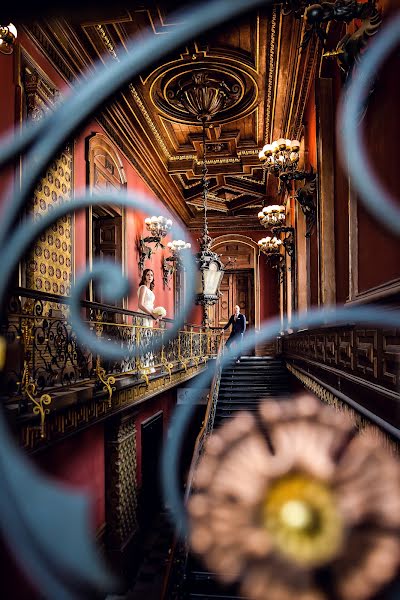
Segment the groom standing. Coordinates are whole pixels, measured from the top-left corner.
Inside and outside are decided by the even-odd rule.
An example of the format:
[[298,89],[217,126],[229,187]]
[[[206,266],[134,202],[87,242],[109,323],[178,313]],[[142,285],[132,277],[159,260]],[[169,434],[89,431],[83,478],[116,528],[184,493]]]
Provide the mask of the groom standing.
[[[230,318],[227,324],[223,328],[225,331],[232,324],[232,329],[229,337],[226,343],[226,348],[230,349],[230,345],[234,342],[236,347],[240,350],[241,343],[243,338],[243,335],[246,329],[246,320],[245,315],[240,313],[240,307],[236,304],[234,314]],[[239,362],[239,360],[236,361]]]

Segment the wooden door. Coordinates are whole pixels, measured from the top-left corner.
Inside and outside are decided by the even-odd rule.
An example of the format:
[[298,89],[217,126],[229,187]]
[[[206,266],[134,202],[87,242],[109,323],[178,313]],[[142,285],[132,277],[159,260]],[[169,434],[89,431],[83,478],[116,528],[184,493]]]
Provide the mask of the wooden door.
[[[118,216],[110,217],[97,217],[93,214],[93,256],[100,260],[103,259],[122,265],[122,217]],[[94,301],[102,303],[103,301],[100,292],[95,285],[94,290]]]
[[226,271],[222,280],[220,288],[223,295],[211,312],[211,322],[212,326],[222,327],[226,324],[233,313],[236,303],[240,306],[241,311],[246,317],[247,327],[254,327],[254,274],[253,270],[240,270],[238,271]]

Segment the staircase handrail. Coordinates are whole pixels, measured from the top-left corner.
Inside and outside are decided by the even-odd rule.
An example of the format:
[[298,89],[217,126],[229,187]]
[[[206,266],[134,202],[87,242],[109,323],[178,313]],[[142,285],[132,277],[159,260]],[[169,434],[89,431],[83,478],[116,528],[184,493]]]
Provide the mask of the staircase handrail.
[[220,337],[214,375],[211,383],[207,406],[204,419],[199,433],[196,439],[191,465],[189,471],[185,493],[185,503],[187,500],[190,492],[195,470],[197,466],[203,447],[205,438],[211,433],[213,427],[221,374],[221,358],[223,354],[224,342],[223,336]]
[[[187,482],[184,499],[186,504],[190,492],[194,475],[203,447],[205,438],[211,433],[213,426],[221,376],[221,358],[223,354],[224,342],[223,336],[221,336],[218,347],[218,351],[216,361],[215,372],[211,383],[207,406],[204,419],[199,433],[196,439],[193,455],[187,479]],[[161,596],[161,600],[167,600],[167,595],[169,591],[172,568],[179,545],[179,538],[175,536],[172,544],[169,558],[164,580],[163,588]]]

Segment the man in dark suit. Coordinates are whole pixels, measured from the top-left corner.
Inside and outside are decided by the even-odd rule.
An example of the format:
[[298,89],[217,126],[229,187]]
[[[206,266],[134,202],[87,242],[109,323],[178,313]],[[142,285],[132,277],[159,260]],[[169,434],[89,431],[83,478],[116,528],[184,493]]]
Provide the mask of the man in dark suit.
[[[230,335],[226,343],[226,347],[228,350],[234,341],[236,348],[240,349],[241,344],[246,327],[246,320],[245,315],[240,313],[240,307],[236,304],[234,314],[230,318],[228,322],[224,327],[224,330],[231,326],[232,328]],[[239,362],[239,360],[236,361]]]

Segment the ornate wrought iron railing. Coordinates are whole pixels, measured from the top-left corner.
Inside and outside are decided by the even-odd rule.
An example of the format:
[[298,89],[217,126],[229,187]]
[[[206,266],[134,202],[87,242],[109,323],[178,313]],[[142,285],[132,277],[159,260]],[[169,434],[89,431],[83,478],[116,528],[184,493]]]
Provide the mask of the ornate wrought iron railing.
[[[211,433],[213,429],[215,415],[219,391],[222,368],[222,360],[224,349],[224,339],[221,334],[218,341],[218,347],[217,356],[214,373],[210,388],[206,410],[200,431],[196,439],[191,463],[186,483],[185,494],[185,503],[190,495],[194,475],[204,448],[205,441]],[[184,579],[184,573],[189,549],[187,545],[187,540],[179,540],[176,536],[172,545],[165,577],[161,600],[166,600],[170,598],[180,597],[181,589]],[[222,330],[215,328],[217,332]]]
[[99,339],[111,340],[127,349],[127,356],[119,359],[106,359],[77,343],[76,334],[69,320],[68,298],[17,288],[9,299],[8,308],[2,326],[2,334],[7,340],[8,345],[3,392],[3,402],[17,403],[19,412],[29,411],[36,395],[46,393],[62,388],[66,390],[72,386],[86,382],[97,385],[99,389],[104,388],[111,398],[113,386],[118,379],[130,375],[137,379],[145,379],[148,384],[149,378],[162,372],[171,374],[173,370],[206,363],[209,358],[216,355],[219,332],[193,326],[185,326],[173,338],[166,340],[166,334],[173,321],[169,319],[160,322],[158,327],[149,327],[142,313],[85,301],[82,302],[83,319]]

